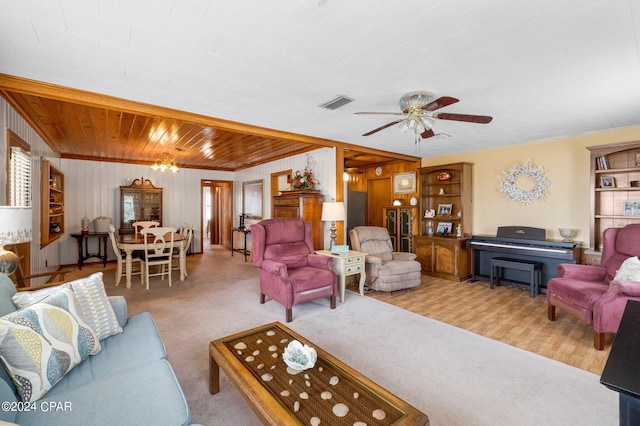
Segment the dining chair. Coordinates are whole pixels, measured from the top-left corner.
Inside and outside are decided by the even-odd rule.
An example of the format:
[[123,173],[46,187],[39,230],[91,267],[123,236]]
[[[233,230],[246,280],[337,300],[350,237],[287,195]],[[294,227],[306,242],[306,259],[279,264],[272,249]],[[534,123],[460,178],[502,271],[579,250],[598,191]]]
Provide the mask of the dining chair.
[[[116,257],[117,263],[115,278],[115,286],[119,285],[120,280],[126,273],[125,267],[126,253],[119,246],[115,233],[115,229],[114,225],[109,225],[108,228],[109,237],[111,241],[112,247]],[[142,269],[142,259],[138,256],[134,256],[132,253],[132,275],[141,275],[141,285],[144,281]]]
[[[185,224],[182,225],[179,231],[180,234],[186,236],[186,241],[184,241],[184,247],[183,249],[185,258],[191,244],[193,233],[193,225]],[[172,261],[172,270],[180,270],[180,248],[175,246],[173,250]],[[188,276],[185,263],[184,276]]]
[[[169,287],[172,287],[171,274],[171,267],[176,229],[175,227],[157,227],[142,229],[140,232],[143,237],[145,246],[143,263],[144,267],[143,273],[146,284],[146,289],[149,290],[149,279],[153,276],[160,276],[162,280],[166,274],[168,277]],[[150,266],[158,266],[157,272],[151,273]]]
[[132,225],[134,229],[134,234],[137,239],[137,237],[139,232],[143,229],[158,227],[161,224],[157,221],[136,221],[138,222],[133,222]]

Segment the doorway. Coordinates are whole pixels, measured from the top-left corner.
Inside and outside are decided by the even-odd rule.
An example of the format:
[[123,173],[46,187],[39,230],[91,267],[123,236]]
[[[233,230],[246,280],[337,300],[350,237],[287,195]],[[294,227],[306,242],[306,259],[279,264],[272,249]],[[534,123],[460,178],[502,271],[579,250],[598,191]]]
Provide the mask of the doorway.
[[201,231],[202,251],[212,248],[222,248],[231,249],[231,230],[233,226],[233,181],[223,181],[201,180]]
[[367,225],[374,226],[384,226],[383,207],[392,205],[391,179],[387,178],[381,178],[379,179],[371,179],[367,181],[367,221],[366,219]]

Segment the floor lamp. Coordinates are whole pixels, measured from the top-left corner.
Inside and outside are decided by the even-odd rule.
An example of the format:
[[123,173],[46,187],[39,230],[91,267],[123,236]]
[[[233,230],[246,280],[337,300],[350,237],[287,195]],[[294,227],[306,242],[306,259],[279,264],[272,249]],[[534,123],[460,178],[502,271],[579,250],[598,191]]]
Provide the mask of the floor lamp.
[[26,243],[31,241],[32,231],[32,211],[31,207],[20,207],[0,206],[0,274],[10,275],[16,270],[19,264],[19,259],[17,255],[11,251],[4,249],[5,245]]
[[330,236],[331,238],[330,248],[337,244],[336,225],[336,221],[345,221],[345,211],[343,202],[323,202],[321,221],[331,221],[330,233],[331,232]]

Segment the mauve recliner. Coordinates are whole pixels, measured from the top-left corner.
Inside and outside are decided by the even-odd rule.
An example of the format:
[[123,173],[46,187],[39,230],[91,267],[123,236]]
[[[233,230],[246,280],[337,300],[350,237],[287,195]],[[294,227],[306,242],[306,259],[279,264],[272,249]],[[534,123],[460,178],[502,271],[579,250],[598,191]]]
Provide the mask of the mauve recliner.
[[336,274],[332,271],[333,258],[314,254],[313,242],[310,223],[295,218],[277,218],[264,220],[251,226],[253,265],[260,268],[260,304],[265,303],[265,295],[282,304],[286,309],[286,322],[292,321],[292,306],[322,297],[329,297],[331,310],[336,308],[337,282]]
[[640,282],[614,279],[617,271],[627,258],[640,255],[640,224],[632,224],[621,228],[609,228],[603,232],[603,247],[600,266],[573,264],[562,264],[558,266],[558,276],[550,280],[547,285],[548,318],[555,321],[555,308],[558,307],[578,317],[587,324],[594,324],[594,347],[599,350],[603,350],[605,333],[616,333],[618,329],[627,299],[640,300]]

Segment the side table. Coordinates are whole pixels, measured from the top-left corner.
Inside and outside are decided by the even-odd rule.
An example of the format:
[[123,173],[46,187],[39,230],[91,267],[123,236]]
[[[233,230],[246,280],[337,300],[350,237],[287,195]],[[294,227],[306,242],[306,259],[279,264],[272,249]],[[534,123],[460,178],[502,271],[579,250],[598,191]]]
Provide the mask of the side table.
[[[108,254],[107,249],[107,240],[109,237],[109,233],[99,233],[91,232],[86,234],[76,233],[70,235],[77,240],[78,252],[78,265],[80,270],[81,270],[85,260],[95,257],[103,261],[103,267],[106,267]],[[90,253],[88,247],[88,240],[91,238],[98,238],[98,252]]]
[[[232,245],[231,256],[233,256],[234,250],[244,254],[244,259],[247,263],[247,259],[251,251],[247,249],[247,235],[251,233],[250,229],[245,227],[233,227],[232,230],[232,242],[231,240]],[[244,234],[244,244],[243,248],[234,248],[234,236],[235,232],[240,232]]]
[[334,254],[329,250],[317,250],[315,253],[319,255],[334,257],[333,270],[340,278],[339,283],[340,299],[342,304],[344,302],[346,282],[346,276],[360,274],[359,289],[361,296],[364,296],[364,286],[366,278],[365,269],[365,259],[366,253],[350,250],[349,252],[341,254]]

